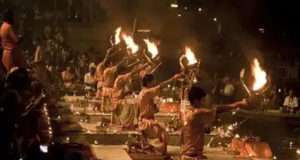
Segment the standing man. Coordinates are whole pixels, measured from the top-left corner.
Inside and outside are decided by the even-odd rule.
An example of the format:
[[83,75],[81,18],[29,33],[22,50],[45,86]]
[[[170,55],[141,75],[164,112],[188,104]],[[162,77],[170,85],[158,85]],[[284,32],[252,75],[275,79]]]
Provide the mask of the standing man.
[[4,21],[0,29],[1,44],[3,49],[2,62],[7,72],[9,72],[11,68],[16,67],[23,67],[23,59],[20,52],[19,51],[16,47],[16,46],[18,42],[18,38],[15,34],[12,27],[14,24],[14,15],[12,10],[6,10],[4,14]]
[[239,101],[232,104],[218,106],[213,108],[206,108],[202,106],[205,104],[205,98],[206,94],[201,88],[193,87],[189,90],[188,97],[192,108],[185,112],[185,118],[184,127],[182,128],[181,139],[183,144],[182,149],[182,160],[186,160],[195,159],[199,160],[202,159],[207,159],[203,154],[204,138],[204,134],[208,131],[210,126],[214,122],[216,114],[218,114],[239,107],[247,105],[247,102],[243,101]]
[[142,87],[143,87],[137,99],[137,103],[138,103],[140,111],[140,121],[138,125],[138,131],[142,133],[143,142],[146,143],[147,148],[157,154],[166,154],[167,152],[167,140],[168,140],[166,131],[156,122],[154,120],[154,114],[158,112],[158,109],[154,101],[154,97],[159,96],[160,92],[164,87],[182,77],[182,75],[180,74],[176,74],[175,76],[168,80],[159,84],[159,85],[155,86],[154,81],[154,76],[150,74],[147,74],[143,77],[142,82]]
[[111,111],[111,107],[110,109],[111,103],[112,91],[115,80],[116,79],[120,69],[125,68],[122,66],[126,59],[128,58],[124,57],[118,64],[112,67],[106,68],[103,73],[103,79],[102,77],[103,86],[102,99],[102,103],[101,107],[102,111]]
[[35,75],[38,80],[42,85],[43,87],[47,88],[48,86],[47,75],[47,71],[45,61],[45,55],[46,45],[45,41],[41,40],[40,40],[35,53],[35,57],[34,61],[35,67]]
[[98,80],[97,84],[97,88],[96,99],[97,99],[101,97],[102,86],[102,82],[104,70],[108,67],[109,63],[108,59],[110,55],[111,51],[110,49],[109,49],[106,54],[105,57],[102,62],[100,62],[97,66],[96,70],[97,82]]
[[126,128],[127,129],[132,129],[134,126],[134,122],[136,122],[138,113],[138,108],[137,108],[135,103],[128,103],[126,99],[125,100],[126,93],[125,89],[127,84],[129,83],[132,76],[148,65],[149,64],[145,64],[127,73],[124,72],[127,70],[119,70],[118,76],[115,81],[114,84],[112,91],[112,107],[113,115],[112,120],[114,120],[118,123],[122,125],[122,127]]

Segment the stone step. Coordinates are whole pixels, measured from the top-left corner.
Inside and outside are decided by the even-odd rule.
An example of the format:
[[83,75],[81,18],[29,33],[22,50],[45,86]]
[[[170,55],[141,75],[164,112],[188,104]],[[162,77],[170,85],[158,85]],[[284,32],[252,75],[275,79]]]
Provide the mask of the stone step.
[[[99,130],[95,127],[99,124],[97,123],[79,123],[79,124],[83,129],[82,131],[74,132],[73,133],[67,132],[57,132],[54,136],[56,140],[56,142],[63,143],[72,143],[91,144],[95,144],[114,145],[118,145],[125,144],[129,137],[129,136],[136,135],[140,135],[140,133],[136,131],[121,131],[115,127],[115,129],[112,127],[102,131]],[[176,131],[172,132],[169,132],[169,140],[168,144],[170,145],[179,146],[181,143],[180,139],[181,139],[180,131]],[[215,137],[215,135],[205,135],[205,141],[207,145],[210,142],[211,138]]]

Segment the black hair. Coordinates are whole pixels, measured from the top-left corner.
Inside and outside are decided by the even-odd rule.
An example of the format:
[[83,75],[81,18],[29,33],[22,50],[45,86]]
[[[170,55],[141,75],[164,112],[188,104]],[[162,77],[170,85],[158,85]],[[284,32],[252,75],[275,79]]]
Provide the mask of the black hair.
[[4,11],[3,20],[3,21],[8,23],[12,25],[14,24],[14,14],[12,10],[10,9],[8,9]]
[[121,65],[119,67],[118,65],[116,72],[118,75],[121,74],[126,71],[127,68],[125,66]]
[[6,84],[6,88],[11,89],[21,90],[26,88],[27,84],[28,85],[30,81],[28,74],[29,73],[25,70],[27,69],[22,68],[18,68],[18,69],[10,73],[7,77]]
[[143,77],[142,81],[142,85],[143,87],[147,87],[148,83],[152,82],[154,80],[154,76],[151,74],[147,74]]
[[191,104],[193,104],[194,100],[201,100],[204,96],[205,98],[206,94],[204,90],[198,87],[194,86],[189,90],[188,97],[188,98]]

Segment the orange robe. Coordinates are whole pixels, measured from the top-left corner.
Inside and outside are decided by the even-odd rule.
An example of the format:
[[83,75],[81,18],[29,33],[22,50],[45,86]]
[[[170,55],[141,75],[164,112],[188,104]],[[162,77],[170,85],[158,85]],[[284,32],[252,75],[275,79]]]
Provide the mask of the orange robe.
[[100,98],[102,93],[101,94],[102,85],[102,81],[103,75],[105,68],[104,63],[102,62],[98,64],[96,69],[97,83],[97,89],[96,98]]
[[167,132],[156,122],[154,120],[154,114],[158,112],[158,110],[153,99],[160,94],[160,86],[155,86],[157,87],[147,88],[143,87],[137,99],[137,101],[140,112],[140,121],[138,124],[138,130],[146,140],[146,144],[147,143],[152,146],[155,152],[163,153],[163,154],[167,152],[167,148],[168,136]]
[[112,109],[114,110],[118,104],[123,99],[125,95],[124,96],[125,92],[124,94],[125,85],[128,83],[131,76],[131,73],[126,73],[128,74],[120,75],[118,76],[115,81],[114,84],[112,91]]
[[112,103],[113,119],[116,124],[120,124],[125,127],[128,128],[134,128],[134,125],[137,124],[138,116],[138,108],[136,104],[137,103],[128,102],[125,98],[125,92],[124,92],[126,84],[128,84],[131,77],[131,73],[126,73],[128,74],[119,75],[115,81],[114,86],[112,90],[112,98],[111,96]]
[[159,95],[160,89],[160,87],[158,86],[151,88],[142,88],[142,89],[137,99],[137,102],[139,106],[140,110],[140,116],[141,118],[150,119],[154,119],[154,114],[159,111],[158,110],[157,107],[154,102],[154,98]]
[[186,122],[184,122],[184,126],[182,129],[181,137],[183,145],[182,146],[182,155],[184,156],[188,156],[192,155],[197,156],[201,156],[203,152],[204,140],[205,129],[209,127],[214,120],[215,118],[216,110],[214,109],[202,108],[192,108],[185,112],[185,118]]
[[115,73],[116,73],[117,68],[115,65],[114,67],[110,67],[104,70],[102,82],[103,82],[103,96],[111,97],[112,95],[112,90],[116,77]]
[[16,67],[23,67],[24,64],[22,63],[23,61],[21,54],[17,48],[16,47],[17,41],[18,43],[18,38],[14,33],[11,25],[5,22],[4,22],[1,27],[0,30],[1,44],[3,49],[4,49],[2,58],[2,62],[7,71],[10,71],[11,68]]
[[110,67],[104,70],[102,82],[102,111],[106,112],[107,111],[111,111],[111,103],[112,91],[115,79],[116,79],[116,75],[115,75],[117,68],[115,65],[114,67]]

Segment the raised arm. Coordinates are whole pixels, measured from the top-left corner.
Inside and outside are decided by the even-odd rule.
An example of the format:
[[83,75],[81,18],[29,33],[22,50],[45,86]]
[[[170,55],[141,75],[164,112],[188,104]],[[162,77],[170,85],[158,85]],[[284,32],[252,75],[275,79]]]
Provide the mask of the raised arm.
[[171,78],[159,84],[159,88],[161,88],[165,87],[169,84],[170,84],[178,79],[182,77],[182,74],[177,74],[175,75]]
[[221,113],[228,111],[229,111],[236,108],[241,107],[248,105],[249,104],[245,101],[237,101],[237,102],[230,104],[224,104],[215,106],[216,110],[216,111],[218,114]]
[[108,49],[104,58],[102,62],[104,64],[105,64],[110,56],[111,53],[110,53],[112,49],[110,49],[112,48]]

